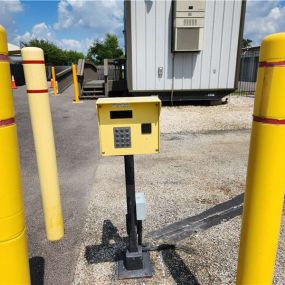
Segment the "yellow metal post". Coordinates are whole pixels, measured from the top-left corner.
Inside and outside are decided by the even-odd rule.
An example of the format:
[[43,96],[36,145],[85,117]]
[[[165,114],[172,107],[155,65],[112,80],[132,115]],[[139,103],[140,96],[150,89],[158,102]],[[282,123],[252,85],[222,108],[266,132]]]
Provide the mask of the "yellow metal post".
[[74,103],[80,103],[79,98],[79,94],[78,81],[77,74],[76,65],[74,64],[72,64],[73,81],[74,85]]
[[20,167],[17,134],[11,84],[11,78],[10,67],[7,54],[8,55],[6,33],[4,27],[0,26],[0,120],[0,284],[30,284],[29,268],[27,247],[25,223],[24,217],[22,192],[21,188]]
[[22,54],[25,78],[27,89],[30,111],[35,146],[38,166],[44,214],[46,229],[47,239],[52,241],[61,239],[64,233],[60,194],[56,160],[56,156],[51,115],[48,93],[47,81],[46,77],[43,50],[39,48],[29,47],[22,49]]
[[53,92],[54,96],[57,96],[58,95],[57,88],[57,84],[55,71],[55,67],[53,65],[51,69],[52,70],[52,74],[53,86]]
[[272,284],[282,213],[285,185],[285,95],[285,33],[280,33],[267,36],[263,41],[261,46],[256,95],[254,106],[254,111],[249,158],[246,189],[242,224],[239,256],[237,278],[237,284]]

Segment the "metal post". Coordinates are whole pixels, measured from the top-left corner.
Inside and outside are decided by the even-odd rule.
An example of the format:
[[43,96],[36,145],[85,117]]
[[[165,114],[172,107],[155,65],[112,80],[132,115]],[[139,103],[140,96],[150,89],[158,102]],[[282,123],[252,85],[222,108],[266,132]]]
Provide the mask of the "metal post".
[[55,71],[55,67],[53,66],[51,67],[52,73],[53,86],[53,90],[54,96],[57,96],[58,95],[57,90],[57,84]]
[[125,171],[126,188],[127,204],[127,210],[128,214],[127,217],[129,232],[129,241],[128,250],[131,252],[136,252],[138,251],[138,247],[136,229],[136,211],[135,190],[134,169],[134,159],[133,155],[126,155],[125,157],[124,155]]
[[104,59],[104,81],[105,93],[105,97],[108,97],[108,91],[109,93],[108,86],[108,59]]
[[264,39],[261,46],[254,111],[251,139],[244,206],[238,266],[237,277],[237,284],[272,284],[282,213],[284,197],[285,181],[285,107],[285,32],[268,36]]
[[28,257],[26,233],[23,205],[20,171],[19,150],[17,136],[17,130],[15,120],[15,116],[12,91],[11,86],[11,79],[10,66],[8,58],[8,54],[6,32],[4,28],[0,25],[0,118],[0,284],[30,284],[30,277]]
[[141,245],[138,245],[138,237],[136,213],[135,185],[134,168],[134,155],[124,155],[125,171],[126,188],[127,206],[127,221],[128,241],[129,241],[126,253],[124,260],[120,260],[118,266],[118,271],[119,279],[133,278],[150,277],[152,276],[152,271],[150,259],[148,252],[143,252]]
[[30,111],[32,126],[37,159],[40,182],[46,229],[47,239],[52,241],[61,239],[64,236],[63,221],[58,176],[54,139],[51,114],[48,93],[46,74],[45,70],[44,57],[42,49],[33,47],[27,47],[22,49],[22,53],[24,72],[27,89]]
[[72,64],[73,81],[74,85],[74,103],[82,103],[79,100],[79,94],[78,81],[76,69],[76,65],[74,64]]
[[84,71],[85,59],[80,59],[78,60],[77,69],[77,74],[79,89],[79,94],[82,95],[82,91],[84,79]]

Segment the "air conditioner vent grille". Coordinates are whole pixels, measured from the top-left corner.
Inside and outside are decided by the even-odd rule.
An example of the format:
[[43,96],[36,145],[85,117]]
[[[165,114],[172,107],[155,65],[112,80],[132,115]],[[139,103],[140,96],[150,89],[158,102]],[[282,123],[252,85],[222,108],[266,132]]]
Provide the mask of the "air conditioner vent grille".
[[197,25],[197,19],[193,18],[188,18],[190,19],[184,19],[184,26],[189,27],[196,27]]

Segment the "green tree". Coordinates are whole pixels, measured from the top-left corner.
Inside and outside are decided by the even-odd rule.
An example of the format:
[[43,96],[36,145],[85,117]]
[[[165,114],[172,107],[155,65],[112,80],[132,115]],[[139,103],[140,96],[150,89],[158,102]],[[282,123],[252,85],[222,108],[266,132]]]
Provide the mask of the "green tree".
[[79,58],[84,58],[84,54],[80,52],[69,50],[64,50],[55,45],[55,44],[48,41],[44,40],[33,39],[27,43],[23,42],[22,41],[21,46],[32,47],[38,47],[42,49],[43,49],[45,60],[46,65],[58,65],[56,66],[65,65],[69,65],[73,63],[77,63]]
[[242,48],[246,48],[251,47],[252,44],[252,40],[250,39],[243,39],[242,46]]
[[115,34],[107,33],[104,40],[100,41],[100,40],[93,41],[95,42],[89,47],[87,56],[86,58],[96,64],[103,64],[103,60],[106,59],[110,59],[123,58],[124,54],[122,49],[120,48],[118,39],[116,35]]
[[65,55],[67,60],[67,64],[77,63],[75,64],[77,64],[79,59],[81,59],[85,58],[84,54],[83,53],[71,50],[67,50],[66,52],[65,50],[63,51]]

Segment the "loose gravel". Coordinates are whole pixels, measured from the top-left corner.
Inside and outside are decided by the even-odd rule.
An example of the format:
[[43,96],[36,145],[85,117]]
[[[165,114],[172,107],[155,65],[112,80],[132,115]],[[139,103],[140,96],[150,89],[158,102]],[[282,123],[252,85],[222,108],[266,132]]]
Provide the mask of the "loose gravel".
[[[116,273],[116,258],[124,249],[126,245],[125,215],[126,211],[123,157],[102,158],[96,173],[94,189],[91,196],[82,244],[74,278],[74,285],[85,284],[195,284],[212,285],[235,284],[235,279],[241,218],[239,214],[232,217],[228,215],[218,218],[215,225],[210,225],[207,229],[172,239],[165,235],[156,240],[151,233],[176,222],[203,214],[206,221],[210,221],[217,208],[221,207],[226,211],[238,205],[227,206],[229,201],[237,201],[244,191],[253,103],[253,98],[232,96],[228,105],[208,106],[163,107],[161,114],[161,152],[157,155],[135,156],[136,178],[136,191],[145,192],[147,204],[147,217],[144,223],[144,241],[151,244],[176,243],[178,247],[189,250],[164,250],[151,252],[154,274],[153,278],[149,279],[118,281]],[[276,269],[275,284],[284,284],[284,247],[285,233],[282,227],[280,246]]]
[[251,116],[253,105],[253,97],[235,96],[230,96],[228,104],[215,106],[191,106],[169,107],[163,107],[161,114],[161,133],[172,133],[195,132],[199,133],[207,131],[224,130],[231,130],[246,129],[250,128],[252,119]]

